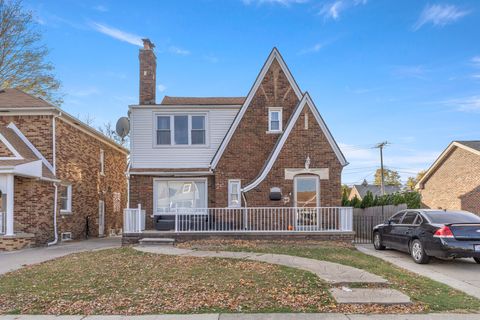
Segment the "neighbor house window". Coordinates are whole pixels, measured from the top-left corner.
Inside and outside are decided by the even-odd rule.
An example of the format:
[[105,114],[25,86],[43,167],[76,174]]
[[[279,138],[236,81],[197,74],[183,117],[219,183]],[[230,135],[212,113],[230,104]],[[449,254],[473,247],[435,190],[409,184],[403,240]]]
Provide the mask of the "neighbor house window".
[[241,184],[240,180],[229,180],[228,183],[228,203],[229,207],[240,207],[241,205]]
[[104,150],[101,149],[100,152],[100,174],[103,175],[104,175],[104,163],[105,157]]
[[195,212],[200,211],[195,209],[203,209],[207,208],[207,179],[154,179],[154,205],[156,214],[170,214],[178,212],[178,208],[185,212],[185,209],[191,209]]
[[206,115],[157,115],[156,142],[157,145],[207,145],[207,120]]
[[271,132],[281,132],[282,130],[282,109],[280,108],[269,108],[269,116],[268,120],[269,122],[268,131]]
[[72,203],[72,187],[71,185],[67,185],[65,186],[61,186],[60,189],[60,211],[63,213],[71,213]]

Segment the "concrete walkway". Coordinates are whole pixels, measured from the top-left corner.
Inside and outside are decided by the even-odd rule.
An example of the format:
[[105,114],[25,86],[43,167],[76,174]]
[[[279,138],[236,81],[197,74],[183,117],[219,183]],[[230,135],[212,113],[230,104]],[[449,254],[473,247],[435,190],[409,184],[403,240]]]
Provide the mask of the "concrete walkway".
[[[172,246],[161,245],[159,246],[145,246],[133,247],[137,250],[150,253],[182,256],[197,257],[241,259],[264,262],[274,264],[295,268],[311,272],[328,283],[337,286],[357,283],[378,284],[386,284],[387,280],[379,276],[375,275],[363,270],[340,264],[319,260],[287,255],[245,252],[203,251],[198,251],[176,248]],[[339,303],[352,304],[382,304],[386,305],[399,304],[405,305],[411,303],[410,298],[399,291],[394,289],[374,288],[370,289],[366,288],[354,288],[342,287],[341,289],[337,288],[331,288],[330,292],[333,298]]]
[[445,284],[479,299],[480,299],[480,265],[475,263],[472,259],[461,259],[450,261],[436,259],[432,259],[430,263],[425,265],[416,264],[408,254],[392,250],[376,251],[372,245],[356,245],[357,249],[363,253],[377,257],[402,268]]
[[264,314],[208,314],[188,315],[184,314],[176,315],[152,315],[130,316],[62,316],[22,315],[0,316],[0,320],[47,320],[51,319],[58,320],[285,320],[289,319],[298,320],[382,320],[386,319],[390,320],[479,320],[480,314],[412,314],[399,315],[393,314],[377,314],[373,315],[359,314],[340,314],[332,313],[326,314],[312,313],[308,314],[302,313],[276,313],[270,314],[266,313]]
[[338,285],[343,284],[362,283],[386,284],[387,280],[379,276],[370,273],[363,270],[340,264],[324,261],[293,256],[277,254],[269,254],[246,252],[203,251],[176,248],[171,246],[138,246],[134,249],[144,252],[159,254],[197,257],[220,258],[242,259],[265,262],[268,263],[282,265],[308,271],[313,273],[330,284]]
[[19,269],[27,265],[35,264],[61,257],[69,254],[86,251],[120,247],[121,245],[121,237],[108,237],[106,238],[93,238],[88,240],[60,243],[50,247],[31,248],[17,251],[7,252],[0,252],[0,275],[12,271]]

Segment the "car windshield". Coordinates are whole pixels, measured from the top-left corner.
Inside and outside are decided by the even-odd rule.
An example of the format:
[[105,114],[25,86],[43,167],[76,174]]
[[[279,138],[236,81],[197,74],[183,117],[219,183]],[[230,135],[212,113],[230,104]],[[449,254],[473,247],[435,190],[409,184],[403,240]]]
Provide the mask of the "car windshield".
[[433,223],[439,224],[462,223],[480,223],[480,217],[468,212],[460,212],[438,211],[434,211],[432,212],[425,212],[426,217]]

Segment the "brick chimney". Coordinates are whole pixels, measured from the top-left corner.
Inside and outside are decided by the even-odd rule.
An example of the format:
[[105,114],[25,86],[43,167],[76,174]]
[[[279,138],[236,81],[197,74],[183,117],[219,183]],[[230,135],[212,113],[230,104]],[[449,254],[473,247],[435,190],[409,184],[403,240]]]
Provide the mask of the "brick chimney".
[[143,43],[143,48],[139,50],[140,70],[140,78],[139,91],[139,105],[148,105],[156,103],[156,58],[155,54],[153,50],[155,46],[149,39],[142,39]]

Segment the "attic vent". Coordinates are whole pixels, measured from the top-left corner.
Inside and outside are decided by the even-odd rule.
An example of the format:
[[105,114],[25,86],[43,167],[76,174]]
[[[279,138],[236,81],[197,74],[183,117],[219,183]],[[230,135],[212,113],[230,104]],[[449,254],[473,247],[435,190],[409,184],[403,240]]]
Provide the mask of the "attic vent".
[[72,233],[70,232],[63,232],[65,233],[61,233],[61,240],[64,241],[68,241],[72,240]]

